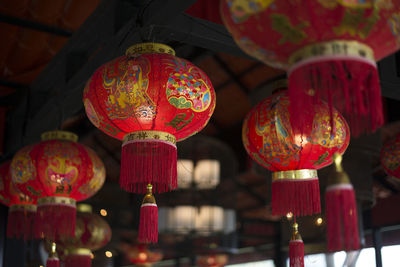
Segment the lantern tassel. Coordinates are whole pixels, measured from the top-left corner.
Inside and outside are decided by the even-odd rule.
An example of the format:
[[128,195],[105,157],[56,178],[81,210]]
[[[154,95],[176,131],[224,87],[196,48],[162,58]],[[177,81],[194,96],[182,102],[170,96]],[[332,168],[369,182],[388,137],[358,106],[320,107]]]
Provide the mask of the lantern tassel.
[[290,212],[295,216],[300,216],[317,214],[321,212],[320,198],[319,183],[316,170],[311,170],[303,169],[305,170],[300,170],[276,172],[273,173],[273,179],[271,187],[272,195],[271,201],[272,215],[285,215]]
[[60,267],[60,261],[57,254],[56,249],[56,243],[53,242],[52,244],[51,251],[48,258],[46,263],[46,267]]
[[158,243],[158,210],[156,202],[154,197],[152,193],[152,185],[148,183],[147,188],[147,193],[144,198],[141,207],[140,217],[139,230],[139,234],[138,238],[139,242],[146,243]]
[[304,267],[304,244],[300,234],[298,230],[298,224],[295,222],[293,225],[293,231],[291,239],[289,245],[289,251],[290,267]]
[[75,235],[76,211],[75,200],[70,198],[64,197],[46,197],[38,200],[38,205],[36,217],[35,221],[34,232],[36,238],[46,238],[52,240],[56,240],[60,237],[74,237]]
[[289,72],[289,96],[291,101],[290,112],[290,116],[293,129],[297,129],[301,130],[304,125],[312,125],[312,118],[306,114],[312,114],[315,106],[322,100],[327,101],[332,112],[334,107],[338,109],[345,117],[349,123],[353,135],[357,136],[364,132],[372,132],[383,125],[384,121],[379,80],[376,64],[367,60],[363,60],[355,58],[324,57],[326,58],[318,58],[294,65]]
[[34,230],[33,226],[34,224],[36,212],[36,205],[31,205],[26,204],[24,205],[12,205],[9,210],[8,216],[7,229],[7,238],[14,238],[28,240],[32,239]]
[[175,137],[165,132],[151,131],[142,131],[130,134],[125,137],[122,147],[120,184],[123,189],[132,193],[145,193],[147,184],[153,184],[155,192],[162,193],[177,188],[177,149],[175,143]]
[[354,190],[347,174],[343,169],[341,164],[342,160],[342,156],[338,154],[335,154],[334,159],[336,171],[333,180],[326,190],[325,194],[327,227],[327,233],[328,251],[333,252],[343,250],[347,251],[360,249],[360,245],[357,210]]

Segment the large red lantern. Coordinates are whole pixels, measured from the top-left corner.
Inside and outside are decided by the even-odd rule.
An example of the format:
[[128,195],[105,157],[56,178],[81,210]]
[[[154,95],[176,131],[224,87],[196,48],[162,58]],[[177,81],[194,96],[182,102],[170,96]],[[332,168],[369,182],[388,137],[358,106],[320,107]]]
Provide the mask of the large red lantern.
[[197,266],[202,267],[221,267],[226,265],[228,261],[228,256],[224,254],[212,254],[210,255],[206,255],[198,256],[197,261],[196,259],[197,265]]
[[123,141],[122,147],[120,184],[124,190],[137,193],[147,193],[142,205],[139,229],[139,241],[144,242],[157,242],[157,207],[152,193],[153,189],[159,193],[172,190],[177,187],[177,158],[176,141],[180,141],[198,132],[206,125],[212,114],[215,106],[215,93],[211,83],[203,71],[186,60],[176,57],[173,49],[165,45],[152,43],[136,44],[129,48],[125,55],[103,65],[95,71],[85,88],[83,99],[86,112],[92,123],[107,134]]
[[235,0],[221,0],[221,10],[224,22],[238,45],[249,54],[269,65],[287,70],[289,77],[289,95],[292,102],[291,111],[293,127],[300,128],[308,118],[302,115],[304,110],[312,110],[321,98],[328,102],[332,109],[334,104],[347,118],[352,128],[352,133],[356,135],[365,130],[374,130],[383,124],[383,117],[380,88],[376,62],[399,49],[400,45],[400,0],[365,1],[345,0],[336,1],[326,0],[251,0],[247,1]]
[[57,241],[58,248],[60,248],[66,251],[65,262],[64,267],[73,267],[77,266],[82,267],[91,267],[91,253],[105,246],[111,239],[111,230],[106,221],[96,214],[92,213],[92,206],[85,204],[79,204],[77,207],[77,213],[75,234],[74,238],[68,237],[63,238]]
[[380,158],[381,164],[385,172],[389,175],[393,177],[400,178],[400,134],[398,134],[395,138],[390,140],[386,142],[385,143],[382,148]]
[[74,236],[75,231],[76,205],[76,201],[80,201],[92,196],[101,188],[105,180],[105,171],[103,163],[91,149],[83,145],[76,142],[78,138],[75,134],[63,131],[54,131],[42,134],[42,141],[36,144],[25,147],[17,152],[12,161],[11,167],[12,179],[16,186],[24,193],[37,200],[37,212],[35,224],[35,234],[38,238],[43,237],[53,241],[57,238],[64,236]]
[[10,161],[0,164],[0,202],[5,205],[9,207],[7,227],[7,238],[22,238],[26,240],[33,238],[33,225],[36,212],[36,202],[28,196],[20,192],[13,183],[11,177],[10,170]]
[[154,263],[159,262],[162,258],[164,256],[160,253],[151,251],[146,244],[137,244],[133,246],[132,246],[127,250],[126,255],[130,262],[136,266],[149,267],[151,267]]
[[261,165],[273,172],[272,191],[272,214],[277,215],[285,215],[291,211],[295,216],[304,215],[311,215],[315,213],[320,213],[320,206],[319,185],[316,170],[332,163],[332,157],[334,153],[343,154],[349,143],[350,135],[348,125],[341,115],[335,109],[333,116],[333,129],[331,125],[329,108],[323,103],[317,106],[315,114],[309,114],[312,118],[312,124],[306,126],[304,132],[297,132],[291,127],[289,111],[290,102],[286,92],[280,92],[263,100],[249,112],[244,121],[242,135],[244,146],[250,156]]

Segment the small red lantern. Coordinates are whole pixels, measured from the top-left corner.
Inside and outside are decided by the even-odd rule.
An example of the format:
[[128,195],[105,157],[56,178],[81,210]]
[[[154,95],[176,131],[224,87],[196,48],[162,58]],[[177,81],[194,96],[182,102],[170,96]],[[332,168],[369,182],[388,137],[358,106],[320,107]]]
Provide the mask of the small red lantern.
[[221,267],[226,265],[228,261],[228,256],[224,254],[213,254],[211,255],[203,255],[198,257],[197,260],[197,266],[202,267]]
[[136,266],[151,266],[155,263],[161,260],[163,256],[162,255],[161,253],[153,252],[152,251],[148,249],[148,245],[144,244],[137,244],[137,245],[130,247],[127,252],[127,256],[130,262]]
[[76,226],[74,238],[66,237],[57,241],[58,248],[60,248],[67,252],[64,267],[73,267],[77,266],[82,267],[91,267],[91,260],[92,252],[105,246],[111,239],[111,230],[106,221],[96,214],[92,213],[92,206],[85,204],[78,204],[77,209]]
[[11,164],[11,172],[13,181],[18,188],[24,193],[37,200],[37,212],[35,226],[35,234],[37,238],[43,237],[53,241],[57,238],[64,236],[74,236],[75,230],[76,206],[76,201],[81,201],[94,195],[102,186],[105,180],[105,171],[103,163],[93,151],[83,145],[76,142],[78,138],[75,134],[63,131],[55,131],[42,134],[42,142],[25,147],[18,151],[14,157]]
[[263,100],[249,112],[244,121],[242,135],[244,146],[250,156],[257,162],[273,172],[272,193],[272,215],[285,215],[291,211],[295,216],[320,213],[320,204],[319,185],[316,170],[332,163],[332,157],[334,153],[343,154],[348,146],[350,137],[348,125],[341,115],[335,109],[333,115],[334,120],[332,129],[331,127],[329,107],[322,103],[316,107],[316,114],[309,114],[312,118],[312,124],[306,126],[304,132],[297,132],[291,127],[289,111],[290,102],[286,92],[280,92]]
[[141,209],[141,222],[139,228],[139,242],[157,242],[157,207],[152,192],[153,188],[158,193],[172,190],[177,187],[177,158],[176,141],[180,141],[198,132],[206,125],[212,114],[215,106],[215,93],[211,83],[203,71],[191,63],[183,59],[176,57],[173,49],[166,45],[151,43],[133,45],[126,51],[126,55],[105,64],[95,71],[85,87],[83,101],[87,115],[93,124],[107,134],[123,141],[122,147],[120,184],[124,190],[137,193],[147,193]]
[[380,88],[376,62],[400,49],[400,0],[380,1],[366,1],[344,0],[339,1],[321,0],[268,0],[264,1],[254,0],[245,1],[237,0],[221,0],[221,11],[224,22],[238,45],[249,54],[269,65],[287,70],[289,77],[289,95],[292,102],[291,111],[293,128],[301,128],[308,116],[301,116],[305,110],[312,110],[322,97],[332,109],[334,104],[346,117],[352,128],[352,133],[357,135],[362,131],[375,130],[383,124],[383,115]]
[[400,160],[399,162],[400,156],[400,134],[395,137],[395,138],[390,140],[386,142],[385,143],[381,151],[380,159],[382,167],[387,174],[393,177],[400,178]]
[[25,240],[33,238],[33,225],[36,212],[36,202],[26,195],[20,192],[14,185],[11,178],[10,169],[10,161],[0,164],[0,202],[5,205],[9,207],[7,227],[7,238],[22,238]]

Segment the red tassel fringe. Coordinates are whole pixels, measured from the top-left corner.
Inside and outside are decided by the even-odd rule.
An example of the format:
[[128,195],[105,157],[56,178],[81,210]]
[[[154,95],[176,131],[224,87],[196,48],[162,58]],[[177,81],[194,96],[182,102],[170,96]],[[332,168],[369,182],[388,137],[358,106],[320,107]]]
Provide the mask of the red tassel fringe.
[[177,188],[177,151],[176,146],[167,142],[154,140],[144,141],[141,140],[137,141],[132,141],[123,144],[122,148],[120,184],[123,189],[132,193],[145,193],[147,184],[152,184],[154,192],[162,193]]
[[339,251],[343,249],[347,251],[360,249],[359,231],[358,226],[357,210],[354,191],[351,185],[335,185],[328,188],[325,194],[326,206],[327,231],[328,251]]
[[64,267],[91,267],[91,256],[89,255],[73,255],[73,254],[67,256],[64,263]]
[[139,228],[139,233],[138,238],[139,242],[144,243],[157,243],[158,241],[158,209],[156,204],[143,204],[141,208]]
[[76,206],[57,204],[46,204],[44,205],[38,205],[35,223],[34,229],[34,233],[36,238],[45,238],[51,240],[57,240],[61,237],[68,237],[75,238]]
[[33,227],[35,219],[36,212],[28,210],[22,208],[20,209],[16,209],[10,210],[8,214],[7,233],[7,238],[13,238],[20,239],[29,240],[33,238]]
[[[312,117],[306,114],[313,114],[314,110],[314,105],[319,103],[321,99],[328,102],[331,112],[334,106],[344,115],[352,130],[352,135],[357,136],[364,132],[372,132],[384,124],[384,120],[379,77],[376,66],[360,60],[352,59],[328,59],[321,61],[308,63],[293,69],[289,75],[289,96],[291,101],[290,110],[290,116],[293,129],[301,129],[306,125],[312,125]],[[315,89],[310,92],[311,88]]]
[[290,212],[295,216],[301,216],[317,214],[321,212],[320,196],[318,177],[313,179],[291,180],[281,180],[273,181],[271,186],[272,194],[272,199],[271,203],[273,215],[285,215]]
[[299,240],[291,240],[289,244],[289,251],[290,267],[304,267],[304,245],[303,241]]
[[[54,258],[54,257],[52,258],[48,258],[46,263],[46,267],[60,267],[60,260],[58,258]],[[77,266],[79,266],[78,264]]]

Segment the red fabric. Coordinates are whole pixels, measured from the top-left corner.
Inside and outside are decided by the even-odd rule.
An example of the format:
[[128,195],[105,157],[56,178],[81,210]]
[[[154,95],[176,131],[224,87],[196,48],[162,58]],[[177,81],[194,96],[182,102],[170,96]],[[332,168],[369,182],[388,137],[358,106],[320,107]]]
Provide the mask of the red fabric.
[[[289,91],[290,99],[296,99],[292,103],[290,110],[293,127],[300,128],[308,123],[306,114],[313,111],[314,106],[318,103],[319,99],[325,99],[331,108],[334,106],[343,113],[350,125],[354,136],[357,136],[364,132],[374,131],[384,124],[384,120],[378,73],[376,66],[364,62],[352,60],[330,60],[308,64],[298,68],[289,74]],[[319,90],[314,90],[313,96],[305,91],[311,88],[322,88]]]
[[64,249],[85,248],[93,251],[101,248],[105,246],[111,239],[112,233],[110,227],[106,221],[98,215],[94,213],[86,212],[80,212],[78,211],[76,215],[76,229],[75,234],[73,238],[67,237],[62,237],[57,240],[57,247]]
[[70,206],[58,204],[47,204],[45,205],[39,205],[37,211],[34,228],[34,233],[36,238],[46,238],[53,241],[65,236],[70,237],[74,237],[75,233],[76,212],[76,208],[74,206]]
[[22,209],[16,210],[10,210],[8,214],[7,231],[7,238],[14,238],[28,240],[32,239],[34,236],[34,224],[36,212],[31,211]]
[[353,189],[339,189],[329,190],[325,193],[327,228],[327,235],[328,251],[332,252],[336,251],[345,250],[345,251],[356,250],[360,248],[360,243],[358,225],[357,210],[354,191]]
[[289,255],[290,267],[304,267],[304,245],[303,241],[299,240],[293,240],[295,241],[290,241],[289,246]]
[[89,255],[67,255],[65,260],[64,263],[64,267],[91,267],[91,256]]
[[127,191],[137,193],[145,193],[147,184],[152,184],[155,192],[162,193],[177,188],[177,150],[175,146],[165,142],[160,142],[151,141],[147,142],[136,142],[122,145],[121,170],[121,176],[120,183],[122,188]]
[[167,132],[175,136],[177,140],[182,140],[200,131],[207,123],[212,114],[215,107],[215,93],[211,83],[205,73],[193,64],[183,59],[167,54],[148,53],[140,55],[119,57],[103,65],[95,71],[85,88],[83,99],[87,116],[93,124],[107,134],[121,140],[126,134],[138,131],[151,130]]
[[[241,1],[235,0],[221,0],[221,13],[224,22],[238,44],[244,51],[270,65],[285,68],[288,64],[288,58],[297,50],[307,45],[334,40],[353,40],[369,45],[373,49],[376,62],[381,59],[396,51],[400,48],[399,22],[400,0],[382,1],[358,1],[348,0],[338,1],[316,0],[306,0],[302,1],[284,0],[277,1],[273,0],[262,1],[258,0]],[[360,2],[370,3],[370,7],[358,9],[357,5],[364,5]]]
[[400,179],[400,135],[399,133],[395,138],[386,142],[383,146],[381,152],[380,158],[381,164],[385,172],[389,175]]
[[273,181],[271,188],[272,193],[271,206],[273,215],[285,215],[290,212],[297,216],[301,216],[317,214],[321,212],[320,197],[319,185],[318,178],[308,180],[299,180],[293,181],[283,180]]
[[157,206],[153,205],[142,205],[140,215],[139,232],[138,237],[138,241],[142,243],[157,243],[158,241],[158,210]]
[[189,8],[184,12],[188,14],[195,17],[210,21],[219,24],[223,24],[222,19],[219,10],[218,1],[214,0],[198,0]]
[[[12,181],[10,170],[10,160],[0,165],[0,203],[10,207],[17,205],[29,206],[36,205],[36,200],[31,199],[30,197],[24,194],[16,187]],[[35,216],[35,212],[28,211],[21,207],[21,209],[9,211],[8,217],[7,230],[7,238],[23,238],[26,240],[32,238],[32,223]]]
[[309,124],[302,127],[302,132],[293,129],[290,120],[289,110],[290,102],[288,98],[287,93],[283,91],[263,100],[249,112],[244,121],[242,131],[242,137],[244,146],[249,155],[257,162],[271,171],[283,171],[303,169],[319,169],[332,163],[332,157],[334,153],[343,154],[348,146],[350,138],[348,125],[341,115],[334,109],[334,125],[333,130],[330,125],[329,107],[322,103],[318,106],[315,113],[310,113],[311,119]]
[[[340,1],[312,0],[296,1],[288,0],[276,1],[272,0],[264,1],[253,0],[247,1],[221,0],[221,11],[224,22],[239,46],[249,54],[269,65],[279,68],[290,69],[289,59],[296,51],[309,45],[337,40],[354,41],[367,45],[373,50],[375,62],[400,49],[399,25],[400,0],[384,1],[356,1],[348,0]],[[343,59],[337,58],[345,52],[340,52],[318,63],[307,64],[289,74],[289,81],[290,99],[299,103],[293,107],[292,115],[300,115],[304,109],[312,108],[315,103],[322,99],[329,102],[330,107],[335,106],[348,120],[352,129],[352,134],[356,136],[363,132],[373,131],[384,124],[378,73],[375,67],[364,64],[359,64],[358,60],[350,57]],[[310,88],[314,89],[315,95],[311,97],[307,94]],[[302,120],[293,121],[301,126]],[[346,107],[341,106],[344,98]],[[358,56],[363,57],[360,51]],[[318,54],[318,50],[312,53]]]
[[46,267],[60,267],[60,260],[57,258],[48,258],[46,263]]

